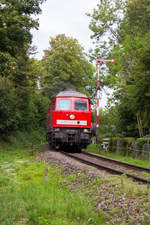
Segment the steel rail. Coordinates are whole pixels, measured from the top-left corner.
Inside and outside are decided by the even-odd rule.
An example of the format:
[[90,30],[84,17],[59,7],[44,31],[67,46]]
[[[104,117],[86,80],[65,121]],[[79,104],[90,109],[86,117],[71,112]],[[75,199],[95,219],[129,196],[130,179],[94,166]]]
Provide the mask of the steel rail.
[[122,166],[129,167],[134,169],[138,169],[144,172],[149,172],[150,174],[150,169],[148,168],[143,167],[132,164],[118,160],[107,157],[100,155],[92,153],[90,153],[86,151],[82,150],[82,153],[92,157],[94,158],[101,159],[106,161],[113,162],[119,165],[124,165]]
[[76,160],[81,162],[87,165],[89,165],[97,168],[98,169],[102,169],[106,171],[107,171],[112,174],[123,175],[123,174],[130,178],[132,178],[137,181],[147,184],[150,184],[150,180],[145,179],[131,174],[126,173],[122,171],[114,169],[113,168],[98,164],[99,163],[95,163],[91,161],[84,159],[72,153],[71,153],[61,152],[68,157],[76,159]]

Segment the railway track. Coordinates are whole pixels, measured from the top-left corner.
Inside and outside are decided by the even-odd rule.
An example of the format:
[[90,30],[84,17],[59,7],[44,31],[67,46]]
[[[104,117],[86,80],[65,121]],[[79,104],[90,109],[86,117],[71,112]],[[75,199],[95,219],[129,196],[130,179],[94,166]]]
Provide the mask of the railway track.
[[91,153],[84,151],[81,152],[83,153],[70,153],[62,152],[67,156],[73,158],[81,162],[86,164],[97,168],[101,170],[105,170],[112,174],[115,174],[120,175],[124,174],[128,177],[132,178],[137,181],[142,182],[146,184],[150,184],[150,169],[138,166],[124,162],[106,157]]

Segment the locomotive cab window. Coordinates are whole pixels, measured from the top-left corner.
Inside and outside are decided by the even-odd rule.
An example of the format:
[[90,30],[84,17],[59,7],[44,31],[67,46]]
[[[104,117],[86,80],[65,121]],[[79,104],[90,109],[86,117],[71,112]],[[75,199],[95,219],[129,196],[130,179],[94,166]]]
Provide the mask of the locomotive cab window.
[[70,100],[57,100],[57,110],[70,110],[71,106],[71,104]]
[[76,100],[74,103],[74,106],[75,110],[80,111],[87,111],[87,102],[85,101]]

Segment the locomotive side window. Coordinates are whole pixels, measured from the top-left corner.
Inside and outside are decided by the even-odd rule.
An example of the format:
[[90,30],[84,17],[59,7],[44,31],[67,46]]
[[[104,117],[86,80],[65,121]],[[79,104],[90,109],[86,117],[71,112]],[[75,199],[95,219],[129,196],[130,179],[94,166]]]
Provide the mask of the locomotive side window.
[[76,100],[74,103],[75,110],[80,111],[87,111],[87,102],[86,101],[82,101]]
[[71,106],[71,101],[69,100],[57,100],[57,110],[70,110]]

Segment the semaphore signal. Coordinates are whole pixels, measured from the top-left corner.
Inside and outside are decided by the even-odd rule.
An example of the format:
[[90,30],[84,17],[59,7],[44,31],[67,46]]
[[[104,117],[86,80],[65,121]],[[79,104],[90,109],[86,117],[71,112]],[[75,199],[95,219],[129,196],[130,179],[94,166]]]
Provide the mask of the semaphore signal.
[[98,145],[99,141],[99,116],[100,100],[100,69],[101,63],[109,62],[114,63],[115,60],[113,59],[105,59],[97,58],[96,63],[97,63],[96,68],[97,66],[97,108],[96,123],[96,142]]

